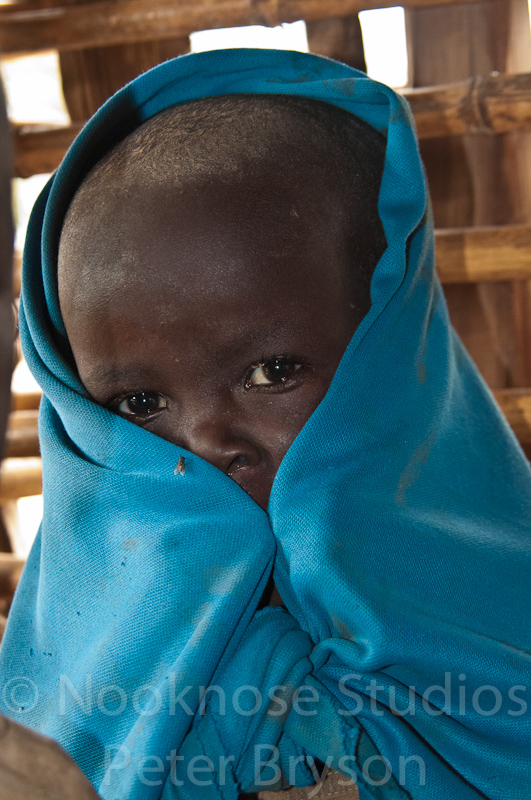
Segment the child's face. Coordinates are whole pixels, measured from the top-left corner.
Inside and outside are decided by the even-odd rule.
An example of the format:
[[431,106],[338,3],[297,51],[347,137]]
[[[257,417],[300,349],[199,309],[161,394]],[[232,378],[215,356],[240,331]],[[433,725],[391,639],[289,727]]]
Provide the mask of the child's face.
[[158,435],[198,455],[225,472],[265,509],[276,472],[286,451],[325,394],[343,353],[368,306],[368,297],[353,297],[348,242],[337,199],[329,192],[308,194],[281,184],[274,176],[255,187],[207,182],[184,193],[152,187],[133,192],[117,187],[70,232],[65,225],[58,259],[61,308],[81,380],[95,401]]

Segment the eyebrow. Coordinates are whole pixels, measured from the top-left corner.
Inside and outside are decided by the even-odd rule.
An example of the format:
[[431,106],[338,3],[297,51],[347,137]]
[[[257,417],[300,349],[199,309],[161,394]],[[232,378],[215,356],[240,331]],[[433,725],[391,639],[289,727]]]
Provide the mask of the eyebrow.
[[[266,327],[261,327],[235,339],[219,346],[216,353],[216,359],[223,360],[231,358],[236,359],[246,356],[252,350],[274,347],[276,341],[289,336],[293,339],[306,336],[313,328],[312,324],[304,325],[297,324],[296,329],[289,320],[274,321],[274,322]],[[294,345],[289,344],[290,348]]]
[[131,364],[131,367],[120,368],[116,366],[112,366],[108,368],[99,368],[92,371],[89,377],[96,382],[103,384],[107,383],[116,384],[125,381],[143,381],[150,378],[153,373],[148,369],[141,369],[135,364]]
[[[306,336],[314,328],[310,323],[306,324],[298,322],[295,330],[291,320],[272,320],[272,322],[241,334],[224,343],[218,343],[214,355],[216,361],[223,364],[232,360],[237,361],[244,358],[254,358],[273,353],[263,352],[277,347],[276,340],[288,337],[295,339]],[[103,366],[94,369],[88,377],[99,389],[107,391],[109,386],[118,387],[127,383],[139,384],[156,380],[159,376],[150,366],[141,366],[133,361],[125,366],[112,365],[107,367]],[[288,345],[289,349],[302,347],[307,348],[307,342],[295,342]],[[279,350],[278,355],[282,355],[285,346],[283,342],[278,343]],[[205,336],[205,345],[209,346],[209,339]]]

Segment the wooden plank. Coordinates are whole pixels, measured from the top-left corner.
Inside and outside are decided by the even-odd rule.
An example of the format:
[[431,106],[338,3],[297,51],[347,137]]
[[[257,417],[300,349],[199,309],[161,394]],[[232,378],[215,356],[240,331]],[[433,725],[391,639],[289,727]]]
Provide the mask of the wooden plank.
[[[504,135],[464,135],[420,140],[420,148],[428,177],[433,205],[436,229],[509,225],[526,222],[519,217],[517,196],[509,177],[510,144]],[[438,8],[411,9],[407,10],[408,34],[411,48],[414,86],[431,87],[444,83],[468,81],[478,75],[487,75],[493,71],[505,74],[512,72],[506,68],[511,5],[507,0],[488,0],[480,5],[465,4]],[[452,322],[483,376],[493,389],[519,385],[516,353],[512,282],[446,284],[445,292]]]
[[190,48],[190,40],[187,36],[177,39],[167,39],[163,41],[152,41],[130,44],[61,51],[59,56],[63,94],[70,118],[74,122],[87,120],[116,91],[142,73],[162,62],[188,52]]
[[[311,20],[350,16],[363,10],[394,6],[397,0],[329,0],[325,3],[320,0],[207,0],[203,2],[176,2],[172,0],[101,0],[96,2],[73,6],[22,9],[16,5],[0,5],[0,51],[5,54],[53,49],[61,50],[121,44],[186,36],[198,30],[254,24],[275,25],[300,19]],[[455,4],[461,0],[403,0],[403,5],[409,7],[425,7]],[[469,2],[484,2],[484,0],[469,0]]]
[[495,397],[515,434],[521,444],[525,446],[531,445],[531,389],[507,389],[494,392]]
[[54,171],[59,165],[66,151],[81,128],[82,124],[73,124],[67,127],[61,126],[33,125],[16,126],[14,130],[15,148],[15,177],[27,178],[35,174],[49,173]]
[[12,412],[9,416],[6,436],[4,453],[6,458],[39,456],[38,425],[38,410],[20,410]]
[[489,75],[476,77],[466,81],[440,86],[405,90],[401,91],[410,104],[414,115],[419,138],[423,139],[451,135],[495,133],[503,133],[531,126],[531,74],[506,75],[493,73]]
[[335,59],[366,72],[366,65],[359,16],[356,14],[349,17],[332,17],[320,20],[306,20],[306,26],[309,52]]
[[42,394],[39,390],[34,392],[11,392],[11,411],[38,410]]
[[[525,280],[531,278],[531,225],[508,225],[506,226],[493,226],[439,229],[435,231],[437,271],[443,284],[469,284],[479,282],[496,282],[516,280]],[[12,396],[12,406],[14,410],[34,409],[39,407],[40,393],[32,393]]]
[[[13,356],[13,339],[12,286],[13,282],[12,261],[14,227],[13,223],[11,181],[13,151],[3,90],[0,80],[0,452],[1,452],[9,408],[10,390]],[[6,546],[3,525],[0,525],[0,547]]]
[[5,617],[8,613],[25,561],[23,558],[11,553],[0,553],[0,642],[5,626]]
[[0,468],[0,504],[10,500],[14,500],[23,497],[37,495],[42,492],[42,463],[40,458],[8,458],[3,461]]
[[492,282],[531,278],[531,227],[524,225],[478,227],[455,229],[441,229],[436,232],[436,252],[437,268],[442,282],[447,284],[456,283],[472,283],[481,281]]
[[13,255],[13,297],[18,298],[20,294],[21,284],[22,253],[20,250],[14,250]]
[[[518,197],[518,211],[521,222],[531,222],[531,131],[526,129],[513,132],[507,137],[511,144],[510,160],[507,166],[514,194]],[[520,281],[514,283],[513,311],[515,330],[517,369],[515,370],[518,386],[531,386],[531,281]],[[531,68],[531,38],[529,34],[529,6],[526,0],[510,0],[511,16],[508,51],[505,67],[506,71],[513,73],[528,72]]]
[[12,553],[0,553],[0,580],[5,580],[6,578],[13,579],[16,586],[16,582],[25,563],[25,559]]

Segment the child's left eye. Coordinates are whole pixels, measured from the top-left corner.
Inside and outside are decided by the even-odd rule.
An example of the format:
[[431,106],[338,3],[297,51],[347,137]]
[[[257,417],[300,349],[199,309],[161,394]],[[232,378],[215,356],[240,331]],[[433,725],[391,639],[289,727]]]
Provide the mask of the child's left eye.
[[279,386],[287,382],[300,369],[302,365],[286,359],[281,358],[277,358],[254,366],[250,375],[245,384],[246,388],[261,386]]
[[147,418],[167,407],[166,399],[161,395],[157,393],[147,392],[140,392],[129,395],[121,400],[114,408],[115,411],[125,416]]

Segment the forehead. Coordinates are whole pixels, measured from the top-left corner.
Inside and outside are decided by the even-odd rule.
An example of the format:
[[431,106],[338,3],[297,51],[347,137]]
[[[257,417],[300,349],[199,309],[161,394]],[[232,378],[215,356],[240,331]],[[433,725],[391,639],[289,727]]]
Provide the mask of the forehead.
[[195,293],[210,301],[223,296],[241,297],[274,284],[279,295],[295,291],[309,296],[323,290],[323,284],[332,288],[340,277],[337,269],[330,269],[331,262],[348,270],[347,242],[352,224],[352,208],[346,214],[344,197],[318,171],[303,169],[301,163],[280,164],[267,160],[249,170],[243,165],[232,174],[214,169],[183,181],[173,174],[160,174],[157,180],[150,179],[143,160],[135,170],[128,164],[125,179],[121,169],[104,172],[85,197],[81,193],[72,215],[68,214],[62,233],[59,252],[59,287],[62,306],[66,295],[74,293],[84,305],[92,298],[141,285],[178,286],[182,295]]
[[162,305],[166,302],[164,286],[178,288],[181,299],[190,295],[210,304],[226,297],[249,304],[256,293],[275,289],[278,302],[297,293],[300,307],[329,293],[334,294],[352,278],[352,242],[359,230],[356,247],[373,237],[371,226],[377,213],[373,193],[366,199],[363,178],[366,159],[356,157],[359,170],[353,172],[342,145],[331,146],[327,138],[331,126],[327,104],[314,115],[314,100],[302,109],[289,106],[295,98],[284,98],[280,104],[256,96],[242,111],[238,98],[222,98],[210,98],[206,106],[200,101],[164,112],[141,127],[104,158],[83,183],[69,209],[62,233],[59,251],[59,289],[61,308],[73,307],[79,311],[106,300],[116,303],[128,293],[148,290],[152,298],[158,289]]
[[212,179],[185,191],[168,191],[158,188],[116,189],[72,230],[66,229],[60,248],[60,290],[62,306],[74,294],[77,308],[88,308],[107,300],[114,303],[131,303],[137,295],[164,308],[169,297],[183,309],[185,300],[189,300],[190,314],[197,307],[216,306],[218,314],[227,313],[231,302],[234,314],[245,314],[248,306],[272,293],[278,308],[295,304],[307,314],[309,304],[325,302],[325,295],[336,295],[344,286],[350,266],[346,238],[340,224],[336,198],[313,188],[290,184],[274,175],[266,175],[259,186],[244,181],[229,185]]

